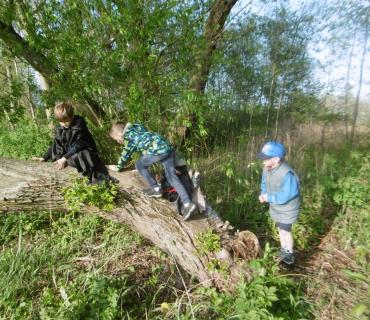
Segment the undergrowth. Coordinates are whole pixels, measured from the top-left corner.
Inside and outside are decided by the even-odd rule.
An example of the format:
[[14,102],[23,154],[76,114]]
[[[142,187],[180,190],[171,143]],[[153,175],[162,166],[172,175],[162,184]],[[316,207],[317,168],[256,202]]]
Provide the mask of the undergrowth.
[[82,206],[87,205],[95,206],[107,211],[113,210],[114,206],[114,201],[116,197],[117,193],[116,185],[109,181],[109,186],[105,181],[101,184],[94,185],[90,184],[87,178],[81,179],[77,178],[71,186],[66,187],[62,188],[61,192],[64,197],[65,201],[67,202],[72,213],[77,212],[81,210]]
[[30,160],[34,156],[42,157],[48,149],[52,141],[49,128],[47,126],[43,125],[36,128],[33,123],[30,123],[29,119],[21,119],[16,125],[16,130],[14,131],[9,130],[8,126],[4,125],[0,126],[0,157],[7,157],[15,159]]
[[[144,250],[141,236],[124,225],[87,215],[78,214],[78,207],[70,214],[42,212],[18,213],[0,213],[0,240],[2,247],[0,258],[0,318],[9,319],[314,319],[320,319],[324,309],[329,307],[338,319],[365,319],[369,318],[370,293],[369,286],[370,238],[368,228],[370,221],[370,156],[367,150],[344,149],[321,152],[313,148],[308,150],[298,159],[306,164],[299,174],[301,178],[302,206],[299,222],[294,225],[292,230],[297,251],[303,256],[310,256],[312,250],[319,247],[321,240],[328,234],[334,234],[340,248],[352,253],[348,267],[337,270],[344,282],[353,284],[350,291],[344,292],[350,302],[345,310],[340,304],[340,299],[332,300],[339,287],[301,274],[291,274],[290,270],[279,266],[272,257],[279,242],[275,225],[268,215],[268,206],[258,203],[262,165],[254,161],[244,161],[241,153],[220,152],[212,159],[199,159],[194,165],[204,173],[202,186],[210,202],[221,214],[224,220],[229,220],[236,229],[248,229],[258,235],[265,247],[265,257],[250,262],[251,279],[239,281],[233,294],[218,291],[213,287],[206,288],[197,283],[189,282],[186,290],[176,288],[171,276],[178,272],[174,265],[165,265],[171,261],[164,253],[148,245]],[[50,143],[47,130],[40,128],[36,130],[25,124],[21,127],[24,133],[1,131],[0,156],[28,159],[35,155],[42,155]],[[210,231],[198,235],[198,243],[202,244],[201,250],[218,251],[219,239]],[[134,251],[150,251],[153,262],[144,274],[136,261],[130,261]],[[77,185],[66,195],[76,203],[76,198],[87,197],[84,185]],[[314,303],[308,293],[314,291],[322,295],[319,303]],[[207,268],[221,271],[223,266],[212,264]],[[90,194],[101,206],[97,191]],[[109,204],[113,201],[111,195],[106,195]],[[309,257],[303,263],[312,263]]]

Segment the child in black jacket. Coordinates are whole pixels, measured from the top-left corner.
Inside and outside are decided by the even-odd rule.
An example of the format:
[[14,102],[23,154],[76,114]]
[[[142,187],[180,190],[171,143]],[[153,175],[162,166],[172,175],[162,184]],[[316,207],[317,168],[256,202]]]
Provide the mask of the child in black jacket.
[[60,124],[57,129],[53,143],[42,157],[33,157],[32,160],[43,161],[48,161],[50,158],[55,164],[57,170],[61,170],[67,165],[77,168],[77,171],[89,180],[93,184],[109,183],[109,181],[116,183],[119,181],[114,178],[109,176],[108,170],[104,164],[100,161],[96,144],[90,132],[87,127],[86,121],[80,116],[74,114],[73,107],[69,104],[64,102],[56,105],[54,111],[55,118]]

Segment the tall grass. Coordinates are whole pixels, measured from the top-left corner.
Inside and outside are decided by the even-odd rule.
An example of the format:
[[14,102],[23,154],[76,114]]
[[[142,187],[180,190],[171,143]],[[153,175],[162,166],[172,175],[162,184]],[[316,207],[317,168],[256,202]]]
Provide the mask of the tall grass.
[[37,128],[27,119],[21,119],[16,125],[16,130],[12,131],[5,124],[0,126],[0,157],[6,157],[24,160],[30,160],[34,156],[42,157],[48,149],[52,141],[49,128],[45,125]]
[[[130,247],[136,238],[135,234],[127,228],[112,222],[106,222],[94,216],[74,216],[62,214],[56,214],[50,217],[48,213],[37,212],[30,215],[23,213],[8,213],[3,215],[1,220],[6,222],[2,226],[3,232],[6,227],[9,235],[0,256],[0,281],[1,295],[0,312],[6,318],[30,319],[39,317],[43,319],[56,318],[86,318],[100,314],[100,318],[113,319],[112,315],[122,316],[122,311],[119,305],[125,301],[125,296],[131,289],[126,283],[127,279],[123,277],[109,277],[109,269],[112,263],[119,258],[119,252]],[[40,220],[44,227],[40,230]]]

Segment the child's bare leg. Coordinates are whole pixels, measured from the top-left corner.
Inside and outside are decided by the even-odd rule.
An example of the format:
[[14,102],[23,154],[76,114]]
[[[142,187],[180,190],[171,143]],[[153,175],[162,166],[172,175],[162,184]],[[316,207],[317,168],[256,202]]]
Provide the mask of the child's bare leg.
[[293,251],[294,246],[294,242],[292,234],[290,231],[286,231],[281,229],[282,228],[278,228],[279,230],[279,236],[280,242],[282,247],[287,249],[291,251]]

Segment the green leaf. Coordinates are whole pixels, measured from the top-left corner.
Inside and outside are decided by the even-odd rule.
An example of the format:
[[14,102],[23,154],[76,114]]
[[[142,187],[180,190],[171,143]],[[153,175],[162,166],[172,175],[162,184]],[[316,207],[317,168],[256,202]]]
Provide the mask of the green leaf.
[[253,269],[257,271],[261,268],[261,264],[256,260],[251,260],[249,263],[249,268]]
[[368,281],[368,278],[362,274],[358,272],[354,272],[349,270],[342,270],[342,273],[347,277],[351,279],[357,280]]
[[367,306],[365,304],[361,303],[357,303],[353,308],[351,311],[351,313],[357,315],[355,316],[359,316],[364,313],[367,308]]

